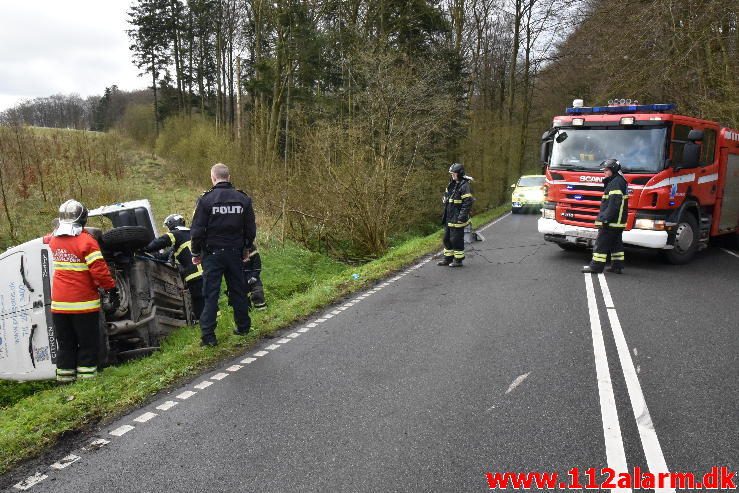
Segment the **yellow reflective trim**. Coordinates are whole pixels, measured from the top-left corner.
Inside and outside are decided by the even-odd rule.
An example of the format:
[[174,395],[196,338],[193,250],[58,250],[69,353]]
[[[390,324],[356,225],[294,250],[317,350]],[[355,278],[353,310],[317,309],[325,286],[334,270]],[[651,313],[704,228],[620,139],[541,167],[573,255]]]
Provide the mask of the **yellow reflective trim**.
[[469,220],[464,223],[448,223],[448,227],[461,228],[467,226],[470,222]]
[[52,301],[51,308],[58,311],[78,311],[91,309],[100,307],[100,298],[95,300],[79,302],[68,302]]
[[176,251],[174,255],[175,255],[175,257],[179,256],[180,253],[186,248],[190,249],[191,241],[186,241],[188,242],[184,242]]
[[171,244],[172,245],[174,245],[176,243],[175,236],[170,232],[166,233],[166,235],[170,238]]
[[609,195],[613,195],[614,194],[619,195],[623,195],[623,192],[620,190],[612,190]]
[[472,196],[472,194],[470,193],[466,194],[464,194],[460,197],[463,199],[467,198],[471,198]]
[[61,376],[65,376],[74,375],[76,374],[76,370],[72,369],[63,369],[57,368],[56,371],[56,375]]
[[86,264],[88,265],[92,264],[95,260],[103,259],[103,254],[99,251],[94,251],[85,257]]
[[453,200],[449,200],[450,203],[459,204],[463,203],[463,200],[451,199]]
[[89,270],[87,263],[77,262],[68,262],[54,261],[53,263],[55,270],[61,270],[82,271]]
[[202,276],[203,271],[201,263],[196,266],[197,267],[197,271],[185,277],[185,281],[187,282],[191,280],[195,279],[201,276]]

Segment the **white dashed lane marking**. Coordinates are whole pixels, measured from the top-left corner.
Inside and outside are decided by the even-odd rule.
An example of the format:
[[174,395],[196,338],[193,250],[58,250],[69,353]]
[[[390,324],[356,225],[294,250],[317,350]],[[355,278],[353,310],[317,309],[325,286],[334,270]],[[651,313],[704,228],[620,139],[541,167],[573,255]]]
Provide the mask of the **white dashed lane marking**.
[[18,490],[27,490],[33,486],[39,483],[48,477],[47,475],[38,472],[33,476],[29,477],[26,479],[14,485],[13,487]]
[[163,410],[161,411],[166,411],[170,409],[178,404],[176,401],[166,401],[166,402],[156,407],[156,409]]
[[217,380],[219,381],[227,377],[229,375],[226,373],[221,372],[217,374],[212,376],[211,379],[213,380]]
[[278,344],[283,344],[287,343],[291,341],[291,339],[287,338],[283,338],[277,341]]
[[304,328],[298,329],[298,332],[303,333],[305,333],[309,331],[311,329],[308,327],[302,327]]
[[257,360],[255,359],[257,358],[249,357],[241,361],[240,363],[245,364],[249,364]]
[[139,423],[143,423],[147,422],[157,416],[159,416],[155,413],[151,412],[147,412],[143,414],[132,420]]
[[194,388],[201,390],[202,390],[214,384],[213,383],[213,382],[206,380],[194,386]]
[[296,338],[300,336],[300,333],[296,332],[290,334],[286,337],[292,338]]
[[101,448],[110,443],[110,441],[106,439],[100,438],[94,440],[89,444],[82,449],[83,451],[88,452],[97,450]]
[[273,351],[279,348],[280,346],[276,344],[272,344],[268,346],[267,345],[266,350]]
[[176,396],[179,399],[184,400],[188,399],[194,395],[196,394],[196,392],[187,390],[189,391],[185,391]]
[[259,351],[255,353],[254,352],[254,356],[259,357],[265,356],[265,355],[269,354],[269,351]]
[[134,426],[128,425],[123,425],[111,431],[110,434],[111,435],[118,437],[120,437],[125,434],[134,429]]
[[73,454],[67,456],[56,462],[50,466],[52,469],[61,470],[76,462],[81,459],[81,457]]
[[235,372],[243,368],[243,366],[239,365],[233,365],[225,369],[230,372]]

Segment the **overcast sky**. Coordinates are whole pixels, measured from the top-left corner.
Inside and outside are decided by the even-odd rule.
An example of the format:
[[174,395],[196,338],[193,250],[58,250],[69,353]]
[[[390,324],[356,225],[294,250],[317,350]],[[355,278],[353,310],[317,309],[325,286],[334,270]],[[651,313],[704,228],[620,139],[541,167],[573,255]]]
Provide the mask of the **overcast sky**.
[[15,105],[23,99],[61,94],[77,93],[83,97],[102,94],[107,86],[117,84],[121,90],[143,89],[147,84],[144,78],[138,77],[138,69],[132,64],[127,35],[127,12],[132,0],[0,0],[0,111]]

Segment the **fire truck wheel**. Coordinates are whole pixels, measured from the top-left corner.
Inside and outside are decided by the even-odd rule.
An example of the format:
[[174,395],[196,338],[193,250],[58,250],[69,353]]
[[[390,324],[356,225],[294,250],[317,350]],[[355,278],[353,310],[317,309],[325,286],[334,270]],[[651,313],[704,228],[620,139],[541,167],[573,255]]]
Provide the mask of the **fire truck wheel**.
[[680,219],[676,228],[674,248],[670,250],[664,250],[663,254],[667,262],[678,265],[688,263],[694,256],[698,248],[699,238],[699,232],[697,222],[694,216],[690,213],[684,213]]

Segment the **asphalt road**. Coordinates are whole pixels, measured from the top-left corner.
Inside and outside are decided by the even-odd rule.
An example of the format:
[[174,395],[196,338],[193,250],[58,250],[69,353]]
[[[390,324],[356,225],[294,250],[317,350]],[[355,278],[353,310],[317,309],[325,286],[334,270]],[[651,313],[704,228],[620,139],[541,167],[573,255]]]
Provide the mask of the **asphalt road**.
[[[559,472],[563,477],[571,467],[622,470],[706,472],[714,465],[737,469],[739,416],[737,341],[739,257],[718,248],[709,248],[688,266],[671,266],[660,262],[653,254],[627,251],[625,275],[589,276],[579,272],[589,253],[562,251],[536,233],[536,215],[508,215],[483,232],[487,241],[475,244],[463,269],[438,268],[433,260],[380,284],[367,298],[362,292],[265,342],[219,370],[208,373],[104,428],[85,442],[102,438],[110,442],[97,449],[60,450],[58,460],[68,453],[80,458],[60,471],[41,464],[21,468],[4,480],[7,486],[37,472],[46,478],[28,489],[37,492],[226,491],[482,491],[489,488],[485,472]],[[133,421],[147,413],[157,414],[144,423]]]

